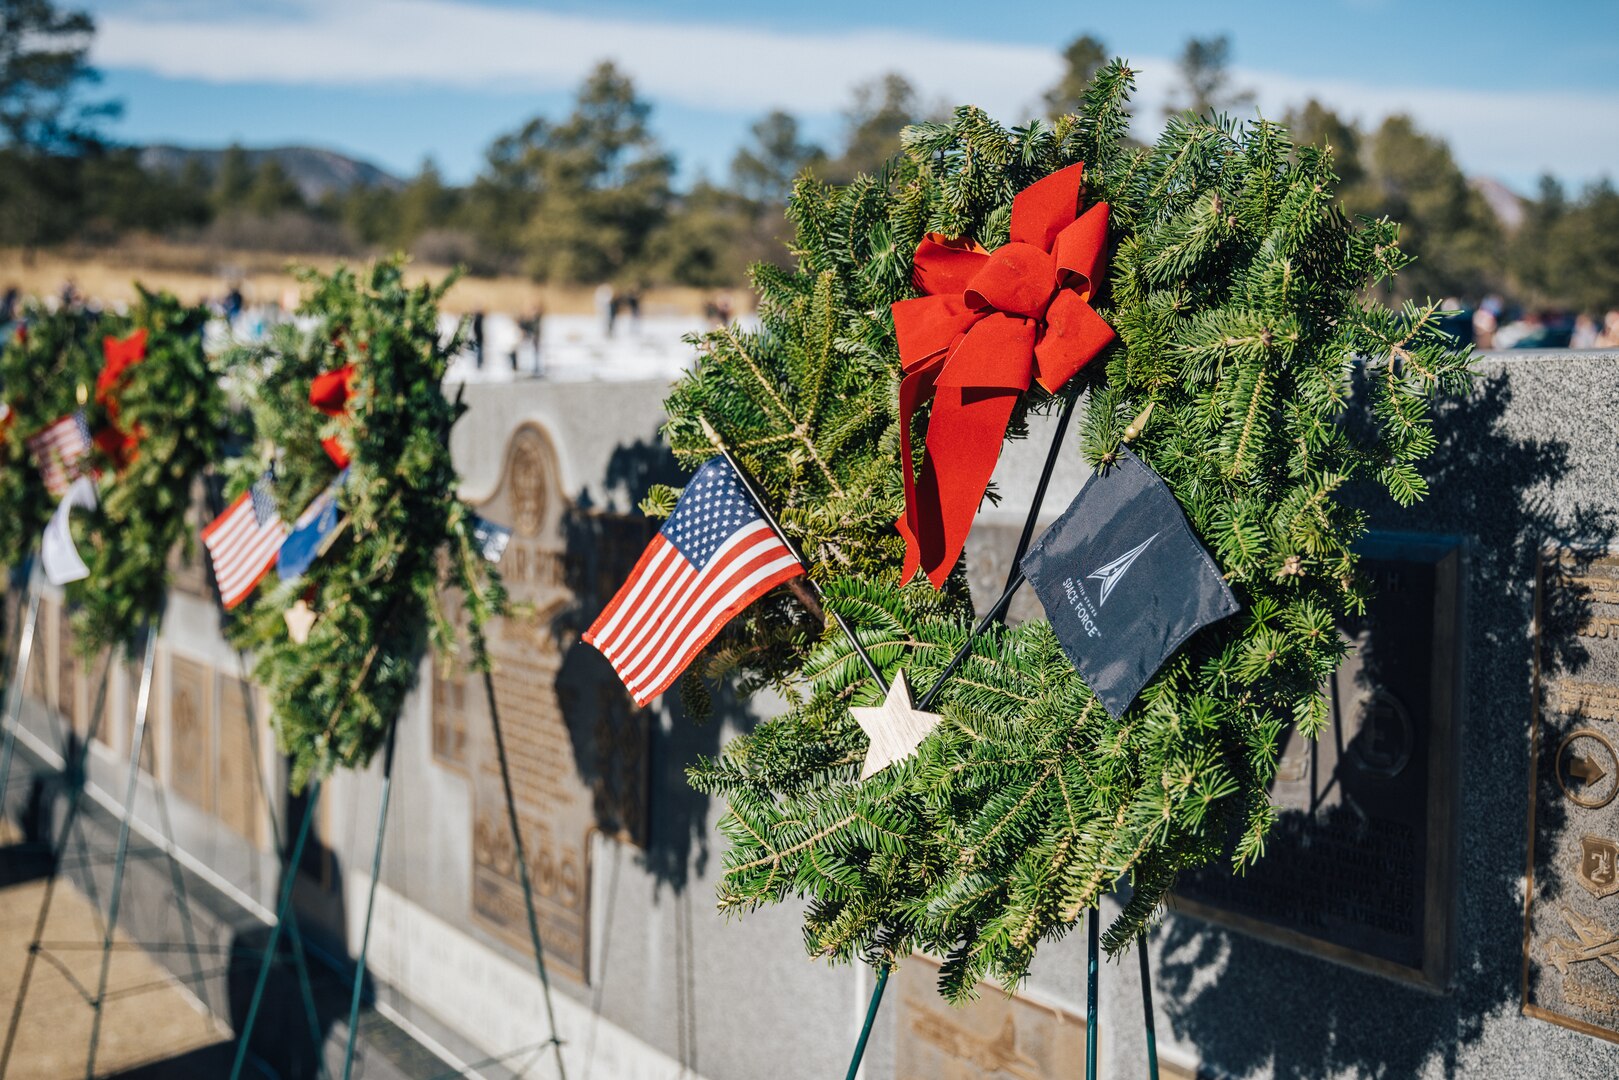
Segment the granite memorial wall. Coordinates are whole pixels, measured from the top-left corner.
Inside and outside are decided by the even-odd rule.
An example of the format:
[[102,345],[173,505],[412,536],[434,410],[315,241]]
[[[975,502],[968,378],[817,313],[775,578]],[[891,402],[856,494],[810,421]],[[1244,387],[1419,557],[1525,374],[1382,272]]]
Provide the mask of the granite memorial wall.
[[[1331,684],[1332,724],[1318,741],[1288,740],[1273,794],[1282,814],[1268,860],[1241,879],[1216,866],[1187,878],[1151,940],[1158,1039],[1165,1076],[1610,1076],[1619,1064],[1619,561],[1619,355],[1487,357],[1474,398],[1445,407],[1428,500],[1409,514],[1374,504],[1365,565],[1379,592],[1365,616],[1343,626],[1356,648]],[[673,695],[637,711],[580,635],[651,536],[633,506],[650,482],[679,478],[657,438],[663,388],[652,384],[535,383],[467,387],[470,410],[452,439],[468,501],[514,531],[501,570],[528,615],[495,628],[492,676],[429,661],[403,715],[370,956],[377,1014],[441,1062],[508,1076],[547,1036],[497,761],[498,718],[571,1076],[752,1078],[842,1076],[871,989],[870,973],[807,960],[792,906],[731,920],[714,913],[721,807],[686,787],[683,768],[777,703],[722,700],[707,724],[684,717]],[[276,845],[289,812],[263,702],[223,639],[203,568],[181,559],[156,665],[140,818],[155,822],[155,792],[165,790],[186,865],[250,916],[273,905]],[[987,986],[974,1006],[955,1010],[932,993],[935,961],[917,956],[899,967],[867,1057],[867,1078],[1076,1076],[1084,1043],[1083,934],[1043,947],[1030,980],[1012,999]],[[334,952],[353,949],[363,922],[380,781],[376,767],[328,783],[296,896],[312,942]],[[103,693],[108,720],[92,750],[92,781],[120,791],[138,668],[74,659],[57,599],[42,615],[43,660],[28,721],[43,754],[57,709],[82,736]],[[1036,436],[1008,450],[997,477],[1006,510],[986,510],[969,557],[976,595],[997,594],[1043,449]],[[1142,1076],[1145,1048],[1137,967],[1131,956],[1103,968],[1100,1024],[1103,1076]],[[1060,466],[1042,515],[1054,519],[1084,480],[1072,454]],[[225,1016],[241,1007],[234,984],[208,1003]],[[1025,594],[1013,615],[1039,613]]]

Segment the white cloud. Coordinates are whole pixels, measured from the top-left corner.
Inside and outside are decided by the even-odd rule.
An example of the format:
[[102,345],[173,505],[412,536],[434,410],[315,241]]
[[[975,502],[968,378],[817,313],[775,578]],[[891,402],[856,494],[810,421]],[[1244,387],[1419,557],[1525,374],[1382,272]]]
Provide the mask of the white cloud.
[[[186,5],[149,7],[138,14],[102,13],[94,60],[101,66],[211,82],[348,86],[406,84],[466,89],[560,90],[573,87],[598,59],[613,58],[653,100],[724,112],[754,114],[776,106],[807,114],[829,114],[844,104],[851,84],[890,70],[908,76],[929,100],[977,103],[1004,119],[1024,117],[1061,70],[1053,48],[936,37],[896,30],[808,33],[499,8],[465,0],[345,0],[214,15]],[[1524,178],[1544,170],[1577,177],[1619,172],[1619,95],[1438,89],[1343,80],[1313,80],[1252,69],[1236,72],[1240,83],[1257,88],[1261,107],[1272,116],[1312,95],[1367,121],[1401,110],[1449,140],[1469,171]],[[1175,76],[1173,60],[1135,56],[1141,77],[1139,116],[1154,124]]]

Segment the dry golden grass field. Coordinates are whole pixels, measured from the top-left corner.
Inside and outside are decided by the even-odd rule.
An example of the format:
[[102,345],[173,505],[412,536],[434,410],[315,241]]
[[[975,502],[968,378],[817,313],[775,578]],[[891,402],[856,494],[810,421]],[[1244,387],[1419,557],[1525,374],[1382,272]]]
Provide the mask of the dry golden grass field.
[[[15,285],[28,295],[56,295],[70,279],[81,294],[112,304],[134,298],[136,280],[151,289],[167,289],[190,303],[224,296],[232,283],[239,284],[250,303],[285,299],[298,285],[288,268],[296,262],[327,269],[343,261],[329,256],[299,257],[276,253],[222,250],[169,244],[136,243],[113,248],[47,250],[34,253],[31,258],[18,249],[0,249],[0,289]],[[518,276],[493,277],[463,277],[447,295],[444,308],[459,315],[478,310],[523,315],[541,306],[547,314],[582,314],[594,311],[593,288],[540,285]],[[722,291],[729,292],[734,306],[741,309],[750,302],[747,289],[709,290],[673,287],[652,289],[643,296],[642,311],[647,314],[697,314],[706,300]],[[447,267],[412,263],[412,278],[439,278],[449,272]]]

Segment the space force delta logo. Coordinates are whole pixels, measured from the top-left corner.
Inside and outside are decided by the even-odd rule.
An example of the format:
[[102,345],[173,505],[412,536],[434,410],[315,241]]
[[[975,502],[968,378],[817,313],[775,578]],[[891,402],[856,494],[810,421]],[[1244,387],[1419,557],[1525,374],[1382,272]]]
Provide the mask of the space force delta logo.
[[1092,603],[1090,592],[1082,582],[1069,577],[1063,583],[1068,600],[1088,637],[1102,637],[1102,632],[1097,622],[1101,609],[1124,578],[1134,563],[1161,534],[1155,533],[1148,539],[1089,574],[1083,579],[1098,581],[1096,601]]

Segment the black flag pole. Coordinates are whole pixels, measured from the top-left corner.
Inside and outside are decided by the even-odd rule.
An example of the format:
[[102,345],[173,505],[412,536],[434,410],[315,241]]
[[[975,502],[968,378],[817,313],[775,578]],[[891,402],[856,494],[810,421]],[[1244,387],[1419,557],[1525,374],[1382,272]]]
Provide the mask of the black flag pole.
[[886,694],[889,686],[880,669],[859,640],[853,629],[839,612],[828,608],[819,587],[808,577],[808,564],[799,548],[783,529],[750,476],[732,454],[721,437],[705,417],[698,417],[705,436],[731,467],[761,515],[806,571],[803,579],[795,578],[786,583],[811,612],[823,618],[829,614],[843,632],[881,690]]

